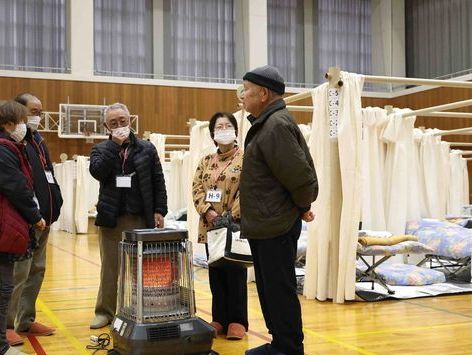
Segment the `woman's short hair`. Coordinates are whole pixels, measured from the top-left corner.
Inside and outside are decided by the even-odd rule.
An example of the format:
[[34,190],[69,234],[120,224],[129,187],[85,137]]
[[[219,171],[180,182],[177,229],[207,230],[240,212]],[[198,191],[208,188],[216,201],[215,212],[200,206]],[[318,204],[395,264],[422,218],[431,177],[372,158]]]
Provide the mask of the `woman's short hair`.
[[237,136],[238,132],[238,126],[236,118],[231,113],[223,112],[216,112],[211,118],[209,122],[209,126],[210,134],[211,138],[214,139],[214,131],[217,119],[221,117],[226,117],[230,121],[233,126],[234,127],[236,136]]
[[[0,125],[6,124],[10,122],[17,124],[25,117],[27,116],[27,111],[26,107],[19,103],[14,101],[8,101],[0,105]],[[0,128],[2,130],[4,128]]]

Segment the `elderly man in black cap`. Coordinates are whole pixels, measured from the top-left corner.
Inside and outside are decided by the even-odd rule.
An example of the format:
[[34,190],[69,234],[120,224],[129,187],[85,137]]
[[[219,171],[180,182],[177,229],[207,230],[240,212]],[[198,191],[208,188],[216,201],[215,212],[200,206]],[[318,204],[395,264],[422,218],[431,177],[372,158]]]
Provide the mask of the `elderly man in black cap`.
[[314,216],[310,208],[318,193],[318,185],[314,165],[304,138],[296,123],[288,112],[282,99],[285,89],[284,81],[277,69],[270,66],[263,66],[246,73],[244,77],[244,91],[243,106],[251,114],[248,118],[252,125],[246,137],[244,158],[240,184],[241,232],[249,241],[253,256],[256,280],[261,307],[267,327],[272,336],[272,342],[245,352],[250,355],[275,354],[300,355],[304,354],[301,309],[296,291],[295,260],[297,249],[297,242],[301,232],[302,219],[308,222],[313,220]]

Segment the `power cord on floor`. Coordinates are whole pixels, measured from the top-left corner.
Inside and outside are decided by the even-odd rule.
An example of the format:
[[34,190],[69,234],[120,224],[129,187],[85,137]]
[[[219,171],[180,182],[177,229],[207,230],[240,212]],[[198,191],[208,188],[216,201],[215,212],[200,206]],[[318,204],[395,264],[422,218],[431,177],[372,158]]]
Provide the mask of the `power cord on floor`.
[[92,350],[96,350],[92,353],[92,355],[97,353],[99,351],[104,350],[108,350],[107,348],[110,344],[111,340],[110,335],[107,333],[103,333],[98,336],[99,337],[92,335],[90,339],[93,345],[88,345],[87,344],[86,349]]

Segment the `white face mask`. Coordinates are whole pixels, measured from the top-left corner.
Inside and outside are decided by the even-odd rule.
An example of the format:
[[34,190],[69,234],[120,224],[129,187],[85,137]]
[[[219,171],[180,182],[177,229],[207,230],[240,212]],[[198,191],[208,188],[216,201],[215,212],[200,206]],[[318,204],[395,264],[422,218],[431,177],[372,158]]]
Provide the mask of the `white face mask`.
[[111,131],[112,136],[119,137],[117,138],[121,138],[125,137],[128,138],[130,133],[130,127],[128,126],[124,126],[126,127],[121,127],[113,129]]
[[28,117],[27,125],[31,130],[36,131],[37,131],[38,128],[41,120],[40,116],[28,116],[27,119]]
[[236,136],[235,131],[234,129],[226,129],[224,130],[215,130],[214,133],[214,139],[217,143],[225,145],[232,143],[236,140]]
[[10,137],[16,141],[17,142],[21,142],[24,138],[27,132],[27,127],[25,123],[21,123],[17,124],[14,131],[10,133]]

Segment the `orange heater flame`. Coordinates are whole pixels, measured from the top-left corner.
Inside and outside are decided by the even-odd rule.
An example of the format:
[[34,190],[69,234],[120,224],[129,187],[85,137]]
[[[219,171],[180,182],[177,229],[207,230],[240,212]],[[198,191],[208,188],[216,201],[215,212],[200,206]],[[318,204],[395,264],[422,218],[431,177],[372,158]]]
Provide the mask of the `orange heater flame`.
[[174,283],[176,274],[176,267],[174,264],[172,259],[168,257],[154,257],[143,258],[142,270],[143,276],[143,287],[172,287]]

